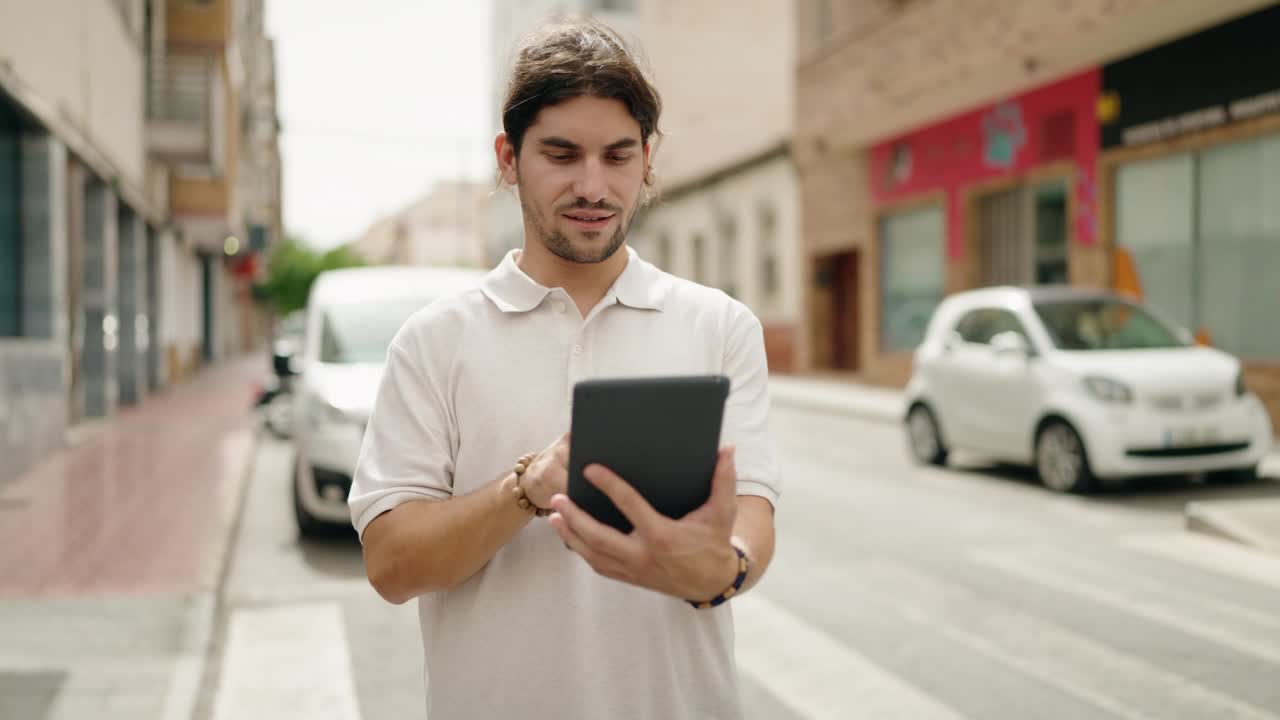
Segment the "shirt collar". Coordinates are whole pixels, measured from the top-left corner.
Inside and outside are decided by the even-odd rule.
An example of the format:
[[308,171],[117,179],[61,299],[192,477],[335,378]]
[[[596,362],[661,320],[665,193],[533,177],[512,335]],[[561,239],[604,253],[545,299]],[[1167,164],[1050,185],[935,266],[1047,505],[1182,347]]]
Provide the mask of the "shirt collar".
[[[539,284],[522,271],[516,263],[516,250],[510,250],[498,266],[488,273],[481,283],[481,290],[503,312],[527,312],[537,307],[551,290]],[[626,247],[628,258],[627,265],[605,297],[614,296],[619,303],[634,308],[662,311],[668,289],[664,274],[651,264],[641,259],[632,248]]]

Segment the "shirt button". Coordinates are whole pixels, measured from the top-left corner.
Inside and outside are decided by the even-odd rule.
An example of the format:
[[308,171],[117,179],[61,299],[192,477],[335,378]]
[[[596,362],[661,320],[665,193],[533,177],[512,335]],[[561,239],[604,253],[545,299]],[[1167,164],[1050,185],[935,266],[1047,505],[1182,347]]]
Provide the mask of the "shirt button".
[[562,301],[558,300],[553,303],[554,310],[558,313],[563,313],[566,309],[566,304]]
[[573,346],[572,352],[574,356],[582,354],[583,348],[579,343]]

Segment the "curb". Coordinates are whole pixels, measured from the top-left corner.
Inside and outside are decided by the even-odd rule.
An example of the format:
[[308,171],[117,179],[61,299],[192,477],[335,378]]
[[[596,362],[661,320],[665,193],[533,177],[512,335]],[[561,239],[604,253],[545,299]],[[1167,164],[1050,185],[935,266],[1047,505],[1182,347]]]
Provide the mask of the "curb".
[[1280,545],[1256,532],[1250,523],[1242,522],[1235,518],[1230,510],[1217,508],[1211,503],[1193,501],[1186,505],[1184,511],[1186,530],[1226,540],[1269,553],[1280,554]]
[[163,716],[163,720],[194,720],[200,709],[200,700],[211,682],[217,681],[210,671],[210,661],[215,652],[215,632],[219,625],[223,606],[222,590],[230,571],[232,552],[235,546],[247,497],[248,482],[253,473],[263,428],[255,415],[252,424],[243,431],[248,434],[240,468],[232,476],[232,485],[225,504],[220,510],[216,525],[216,535],[198,584],[198,589],[188,616],[185,631],[189,651],[175,670]]

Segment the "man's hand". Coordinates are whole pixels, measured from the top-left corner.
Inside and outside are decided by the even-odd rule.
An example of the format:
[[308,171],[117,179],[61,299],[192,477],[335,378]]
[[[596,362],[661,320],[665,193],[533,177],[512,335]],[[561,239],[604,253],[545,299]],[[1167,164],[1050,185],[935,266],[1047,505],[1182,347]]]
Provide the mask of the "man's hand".
[[536,455],[522,477],[520,483],[530,501],[539,508],[550,508],[553,496],[567,492],[567,485],[570,439],[570,433],[565,433],[556,441]]
[[551,505],[556,512],[548,519],[569,548],[578,553],[601,575],[683,599],[699,601],[714,597],[730,585],[737,575],[737,555],[730,544],[736,513],[736,475],[733,447],[720,450],[714,473],[710,498],[702,506],[679,520],[674,520],[654,510],[634,488],[617,475],[600,465],[589,465],[584,472],[587,479],[609,497],[634,526],[634,531],[627,535],[597,521],[561,493],[552,498]]

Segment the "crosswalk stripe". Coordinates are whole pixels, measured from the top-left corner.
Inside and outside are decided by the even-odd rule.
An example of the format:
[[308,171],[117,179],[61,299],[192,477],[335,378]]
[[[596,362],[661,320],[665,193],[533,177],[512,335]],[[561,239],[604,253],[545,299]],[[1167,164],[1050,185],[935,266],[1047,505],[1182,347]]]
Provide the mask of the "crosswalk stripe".
[[1241,546],[1235,543],[1203,535],[1180,531],[1171,533],[1131,535],[1120,539],[1122,545],[1150,555],[1159,556],[1180,563],[1254,583],[1280,589],[1280,559]]
[[828,579],[849,586],[836,592],[855,592],[855,584],[897,607],[908,619],[973,650],[1121,717],[1142,720],[1181,716],[1276,720],[1277,716],[1049,622],[976,596],[970,589],[904,566],[886,563],[868,563],[855,569],[856,584],[847,572]]
[[360,720],[341,609],[335,602],[237,610],[232,614],[213,720],[241,720],[245,718],[304,717],[310,720]]
[[1020,551],[979,551],[969,554],[973,561],[1052,589],[1089,600],[1095,603],[1217,643],[1243,653],[1280,665],[1280,648],[1260,641],[1254,636],[1204,614],[1187,612],[1167,602],[1153,601],[1115,590],[1110,584],[1098,582],[1096,577],[1090,578],[1064,567],[1046,567],[1039,558]]
[[739,668],[800,716],[808,718],[847,718],[856,711],[857,716],[887,720],[959,720],[961,716],[935,699],[763,596],[755,594],[735,599],[736,651]]

